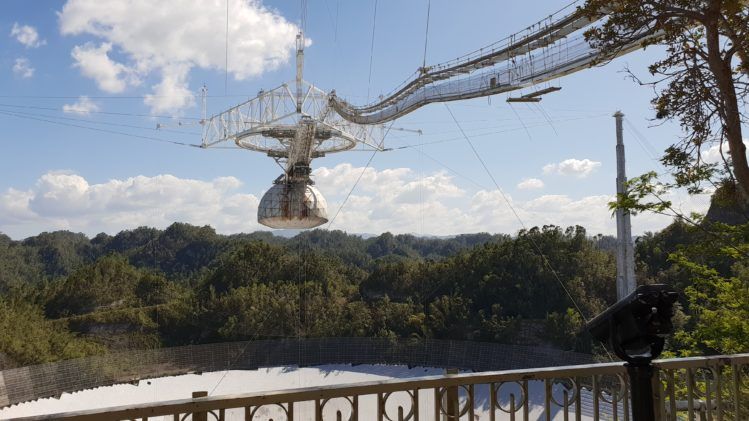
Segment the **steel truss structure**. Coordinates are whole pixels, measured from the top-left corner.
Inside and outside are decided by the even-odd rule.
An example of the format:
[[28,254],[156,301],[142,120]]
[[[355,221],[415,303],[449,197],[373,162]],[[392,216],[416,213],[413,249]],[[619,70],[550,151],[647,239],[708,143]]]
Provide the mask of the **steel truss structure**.
[[[371,104],[357,107],[338,97],[334,91],[328,94],[302,79],[304,39],[301,31],[297,37],[295,90],[288,83],[266,92],[262,90],[256,97],[223,112],[201,121],[203,126],[202,147],[207,148],[232,140],[238,147],[264,153],[275,159],[284,171],[261,201],[258,216],[259,223],[275,228],[311,228],[327,222],[326,204],[320,192],[315,190],[311,178],[311,161],[326,154],[354,149],[359,145],[377,151],[385,151],[383,123],[396,119],[429,103],[461,100],[503,93],[543,83],[590,67],[640,48],[649,38],[659,36],[654,30],[646,29],[634,37],[635,41],[614,51],[603,52],[590,47],[584,36],[584,29],[605,18],[605,13],[591,17],[573,4],[503,40],[452,61],[419,69],[414,76],[390,94]],[[553,86],[514,99],[515,102],[539,102],[543,94],[559,90]]]
[[301,31],[297,37],[295,93],[287,83],[267,92],[262,91],[254,98],[202,121],[203,128],[202,147],[208,148],[227,141],[232,141],[241,148],[264,153],[273,158],[285,170],[261,199],[258,209],[258,222],[271,228],[304,229],[316,227],[328,222],[326,201],[320,192],[313,187],[311,161],[326,154],[350,150],[360,145],[376,150],[384,150],[381,126],[366,126],[345,120],[331,108],[327,93],[302,79],[304,38]]
[[355,106],[341,98],[333,91],[330,96],[331,106],[346,120],[361,124],[380,124],[403,116],[427,104],[468,99],[504,93],[540,84],[599,64],[641,48],[644,42],[659,35],[653,31],[644,31],[636,36],[636,41],[610,52],[602,52],[592,48],[584,38],[584,30],[605,16],[593,18],[575,8],[573,4],[528,27],[523,31],[511,35],[503,40],[453,60],[438,65],[419,68],[407,81],[391,93],[368,105]]
[[373,150],[383,150],[382,126],[365,126],[345,120],[331,108],[328,94],[303,79],[300,84],[301,95],[295,95],[288,83],[271,90],[259,92],[256,97],[223,112],[206,119],[203,124],[202,148],[208,148],[232,140],[238,147],[267,154],[281,164],[287,172],[291,172],[293,166],[302,162],[308,165],[311,160],[332,153],[350,150],[360,145]]

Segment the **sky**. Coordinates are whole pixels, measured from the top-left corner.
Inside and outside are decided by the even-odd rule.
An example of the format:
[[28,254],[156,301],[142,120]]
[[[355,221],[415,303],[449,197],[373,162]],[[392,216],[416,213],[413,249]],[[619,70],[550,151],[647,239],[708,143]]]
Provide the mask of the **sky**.
[[[301,2],[260,0],[143,0],[102,2],[93,0],[4,0],[0,26],[0,131],[0,232],[18,240],[45,231],[65,229],[91,236],[145,225],[163,228],[176,221],[213,226],[220,233],[250,232],[266,228],[256,222],[256,205],[281,170],[264,154],[234,149],[200,149],[177,144],[200,144],[201,86],[208,87],[207,114],[215,114],[294,78],[294,42],[301,20]],[[663,170],[656,158],[682,134],[677,123],[653,123],[652,88],[636,85],[624,72],[625,68],[647,78],[647,65],[662,54],[657,47],[554,81],[563,90],[547,95],[537,104],[507,104],[506,95],[449,103],[449,107],[478,150],[500,188],[496,188],[456,126],[444,104],[431,104],[395,121],[394,128],[422,130],[422,134],[392,129],[384,141],[389,148],[410,147],[376,154],[367,167],[371,154],[357,151],[334,154],[312,161],[315,183],[328,202],[329,215],[339,214],[328,227],[354,233],[408,233],[439,236],[476,232],[516,233],[519,229],[549,224],[585,226],[590,234],[615,234],[615,222],[608,208],[616,187],[614,111],[624,111],[628,175]],[[568,1],[542,0],[523,2],[424,0],[309,0],[306,20],[305,79],[358,105],[391,90],[424,64],[444,62],[506,37],[565,6]],[[710,198],[677,192],[670,197],[683,211],[706,211]],[[633,217],[634,234],[661,229],[671,221],[666,217],[646,214]]]

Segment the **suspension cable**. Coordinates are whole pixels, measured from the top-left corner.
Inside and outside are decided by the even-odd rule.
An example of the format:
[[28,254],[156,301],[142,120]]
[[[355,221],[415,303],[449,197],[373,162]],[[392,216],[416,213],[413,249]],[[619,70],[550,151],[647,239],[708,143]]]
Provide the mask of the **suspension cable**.
[[64,122],[35,117],[6,111],[0,111],[0,115],[49,123],[63,126],[72,127],[93,131],[119,135],[145,140],[156,142],[172,144],[182,146],[200,148],[201,145],[164,139],[154,137],[146,136],[112,130],[99,128]]
[[[374,149],[373,153],[369,158],[365,166],[362,170],[354,184],[350,190],[337,210],[333,217],[328,224],[327,228],[329,231],[331,227],[339,214],[345,205],[365,173],[370,166],[372,161],[379,150],[380,149]],[[383,143],[389,132],[393,125],[392,122],[384,134],[383,139]]]
[[365,173],[371,164],[372,161],[379,150],[375,149],[367,162],[365,166],[362,170],[354,184],[347,194],[342,203],[338,208],[332,219],[329,221],[327,229],[329,230],[335,221],[337,217],[355,189]]
[[226,12],[225,35],[225,95],[228,94],[228,75],[229,69],[228,65],[229,61],[229,0],[226,0]]
[[374,49],[375,42],[376,24],[377,12],[378,4],[378,0],[375,0],[373,17],[372,30],[371,42],[370,51],[370,55],[369,72],[368,79],[367,98],[367,102],[369,102],[372,74],[373,65]]
[[427,51],[429,31],[430,18],[431,0],[428,0],[427,8],[426,21],[426,25],[424,45],[424,50],[422,67],[425,71],[426,69],[426,63]]
[[[463,131],[462,127],[453,113],[449,106],[445,102],[445,106],[454,122],[460,131],[476,157],[507,205],[524,230],[528,228],[499,185],[483,159],[476,149],[468,135]],[[541,257],[544,262],[566,294],[583,319],[587,323],[588,319],[578,304],[562,281],[546,256],[531,235],[528,237],[532,244]]]

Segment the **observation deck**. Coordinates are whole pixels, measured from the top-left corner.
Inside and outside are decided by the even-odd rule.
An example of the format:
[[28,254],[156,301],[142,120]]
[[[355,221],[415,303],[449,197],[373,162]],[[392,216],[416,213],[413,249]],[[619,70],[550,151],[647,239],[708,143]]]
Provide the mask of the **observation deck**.
[[[28,417],[21,420],[234,420],[353,420],[402,421],[437,420],[632,420],[627,371],[623,363],[599,363],[489,371],[479,371],[423,377],[270,391],[224,396],[207,396],[199,391],[192,398],[74,412]],[[749,420],[749,354],[730,355],[660,360],[655,362],[656,374],[654,403],[659,420]],[[299,364],[318,364],[322,360],[339,359],[359,345],[361,361],[374,363],[386,358],[396,364],[418,363],[455,365],[448,373],[457,373],[461,365],[485,366],[492,363],[502,366],[524,354],[531,361],[553,363],[554,351],[532,354],[534,348],[447,341],[431,341],[415,346],[407,341],[393,342],[363,338],[308,339],[303,346],[293,341],[257,341],[248,356],[254,358],[264,348],[272,358],[254,362],[256,366],[272,366],[275,358],[285,358],[283,350],[295,346],[307,353]],[[178,352],[186,361],[203,352],[225,350],[211,355],[214,366],[227,368],[227,357],[247,343],[185,347]],[[141,369],[134,358],[149,360],[145,353],[123,362],[121,367],[109,367],[109,372]],[[579,364],[581,354],[557,351],[559,359]],[[71,373],[54,373],[49,363],[43,371],[49,376],[72,382]],[[146,363],[160,363],[164,371],[164,350],[152,350],[154,358]],[[4,389],[0,386],[0,394],[11,392],[7,369]],[[171,365],[171,375],[182,372],[193,363],[181,368]],[[92,364],[92,360],[82,359],[77,362],[79,369]],[[156,373],[133,373],[134,377],[154,377]],[[106,373],[104,361],[99,359],[99,369]],[[25,367],[17,370],[35,371],[34,367]],[[506,362],[496,353],[506,354]]]

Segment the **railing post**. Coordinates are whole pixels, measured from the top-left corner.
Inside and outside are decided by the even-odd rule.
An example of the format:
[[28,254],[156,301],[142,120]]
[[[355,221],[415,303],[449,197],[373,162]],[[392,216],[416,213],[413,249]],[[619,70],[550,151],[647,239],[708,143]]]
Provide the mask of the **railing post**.
[[[195,421],[207,421],[207,412],[202,411],[204,412],[194,412],[192,415],[192,420]],[[192,393],[192,397],[193,399],[198,398],[205,397],[209,396],[207,391],[197,391]]]
[[[446,397],[445,416],[442,418],[447,421],[458,421],[459,405],[458,390],[457,386],[446,387]],[[459,370],[455,368],[446,369],[446,374],[458,374]]]
[[654,365],[652,374],[651,385],[653,392],[653,402],[655,414],[655,421],[666,421],[664,416],[665,410],[665,398],[664,394],[663,385],[661,378],[660,369]]

